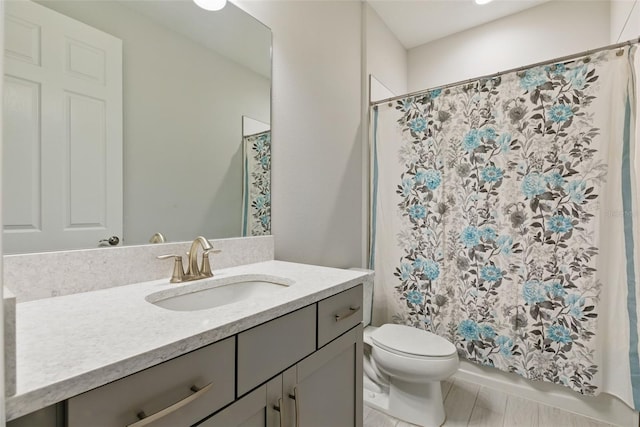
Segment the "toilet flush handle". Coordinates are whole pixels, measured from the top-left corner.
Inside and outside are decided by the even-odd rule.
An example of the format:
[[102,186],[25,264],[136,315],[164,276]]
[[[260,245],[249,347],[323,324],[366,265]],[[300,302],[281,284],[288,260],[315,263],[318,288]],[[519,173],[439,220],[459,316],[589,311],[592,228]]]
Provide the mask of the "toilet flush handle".
[[337,322],[345,319],[353,315],[360,310],[361,306],[350,306],[349,308],[349,312],[344,314],[336,315],[335,316],[335,321]]

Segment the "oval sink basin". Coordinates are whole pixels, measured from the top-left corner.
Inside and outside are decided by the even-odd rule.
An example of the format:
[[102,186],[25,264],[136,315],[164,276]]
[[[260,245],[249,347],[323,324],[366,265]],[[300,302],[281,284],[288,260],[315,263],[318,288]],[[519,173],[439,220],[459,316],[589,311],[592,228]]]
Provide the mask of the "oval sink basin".
[[184,285],[179,288],[162,291],[148,296],[146,300],[155,305],[167,309],[177,311],[193,311],[213,308],[245,300],[266,297],[293,284],[290,280],[280,278],[259,276],[242,276],[233,278],[216,279],[207,281],[195,282],[191,285]]

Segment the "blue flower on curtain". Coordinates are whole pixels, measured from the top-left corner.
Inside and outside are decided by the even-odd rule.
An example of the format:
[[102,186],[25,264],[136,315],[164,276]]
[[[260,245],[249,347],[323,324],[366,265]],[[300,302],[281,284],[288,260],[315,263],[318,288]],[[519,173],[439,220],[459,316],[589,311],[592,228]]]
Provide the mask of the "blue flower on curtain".
[[460,240],[461,240],[465,247],[470,248],[475,246],[479,244],[481,235],[477,227],[471,226],[467,226],[462,232],[460,236]]
[[479,339],[479,331],[477,323],[469,319],[464,319],[466,320],[461,321],[458,327],[458,333],[465,339],[470,341]]
[[423,117],[419,117],[415,119],[410,123],[411,130],[412,129],[415,133],[422,132],[426,129],[426,121]]
[[522,288],[522,295],[526,304],[531,305],[543,302],[547,300],[546,291],[545,287],[537,280],[534,280],[525,282]]
[[401,109],[406,112],[406,111],[410,111],[413,105],[413,99],[411,98],[410,98],[403,100],[401,103]]
[[548,78],[546,73],[543,67],[537,67],[527,70],[526,70],[520,81],[520,84],[522,88],[528,91],[534,90],[543,84],[547,83]]
[[415,183],[415,179],[410,177],[408,178],[404,178],[402,181],[402,193],[403,197],[405,197],[409,196],[414,187]]
[[261,195],[257,197],[254,203],[255,204],[255,208],[259,210],[264,208],[265,207],[267,203],[267,198],[264,196],[266,195]]
[[553,232],[558,233],[565,233],[569,231],[573,228],[573,225],[570,218],[568,218],[562,215],[555,215],[549,219],[548,229]]
[[491,140],[495,140],[497,136],[497,134],[494,128],[492,127],[486,127],[482,129],[481,129],[480,133],[481,137],[488,141]]
[[401,280],[405,281],[409,280],[411,276],[413,273],[414,269],[411,264],[405,263],[403,263],[400,268],[400,276]]
[[512,354],[511,350],[514,344],[512,339],[506,336],[502,335],[497,337],[494,342],[498,346],[499,350],[500,353],[504,356],[512,356]]
[[504,172],[501,169],[494,166],[486,166],[481,172],[481,178],[485,181],[490,183],[499,181],[502,177]]
[[579,90],[583,90],[587,83],[587,75],[588,69],[584,66],[580,66],[574,68],[566,73],[566,76],[569,80],[573,88]]
[[507,255],[508,256],[512,254],[513,238],[509,236],[503,235],[496,237],[496,246],[500,251],[503,255]]
[[494,228],[490,226],[485,226],[480,229],[480,234],[483,240],[490,241],[496,240],[497,236],[497,234]]
[[497,141],[497,145],[500,149],[501,153],[505,153],[509,150],[510,144],[512,140],[512,135],[509,133],[504,133],[499,136],[499,137]]
[[434,190],[438,188],[441,183],[442,177],[441,173],[437,170],[431,169],[430,170],[422,171],[416,173],[415,180],[417,183],[425,185],[430,190]]
[[497,335],[492,326],[488,324],[483,324],[479,326],[479,332],[482,337],[487,339],[491,339],[495,337]]
[[570,294],[565,297],[565,303],[569,305],[573,305],[580,302],[581,298],[582,297],[578,294]]
[[429,280],[433,280],[437,279],[440,273],[440,268],[438,263],[432,260],[421,258],[423,257],[418,257],[413,264],[416,269],[421,270],[424,274]]
[[564,297],[567,293],[566,291],[560,282],[552,282],[554,283],[549,283],[545,285],[545,289],[547,293],[552,297],[550,298]]
[[557,342],[565,344],[570,343],[572,339],[569,329],[563,326],[559,325],[553,325],[549,327],[547,335],[551,340]]
[[558,123],[566,122],[568,120],[573,116],[572,108],[567,105],[562,104],[560,105],[555,105],[549,109],[549,117],[553,122]]
[[555,74],[555,75],[563,73],[566,71],[566,67],[564,63],[559,63],[547,66],[544,67],[545,71],[552,73],[550,74]]
[[469,152],[473,151],[480,146],[481,142],[481,135],[477,129],[472,129],[465,135],[462,142],[462,146],[465,151]]
[[536,172],[532,172],[523,178],[521,187],[523,193],[525,197],[529,199],[544,193],[546,190],[546,182],[544,178],[540,173]]
[[581,204],[585,201],[586,197],[587,183],[581,180],[571,181],[571,182],[567,183],[565,189],[569,196],[571,201],[575,203]]
[[583,311],[583,307],[579,305],[574,305],[570,307],[569,314],[576,319],[580,320],[583,316],[584,315]]
[[502,278],[502,271],[497,267],[493,265],[488,265],[490,266],[485,266],[481,268],[480,274],[480,278],[486,281],[492,282],[496,282]]
[[423,296],[420,292],[416,291],[412,291],[407,294],[407,301],[412,304],[421,304],[423,301]]
[[414,205],[409,208],[408,212],[410,217],[415,220],[425,218],[427,213],[427,211],[425,207],[421,205]]
[[545,176],[545,180],[551,189],[561,188],[564,184],[565,182],[564,178],[560,173],[556,172],[551,172],[546,175]]

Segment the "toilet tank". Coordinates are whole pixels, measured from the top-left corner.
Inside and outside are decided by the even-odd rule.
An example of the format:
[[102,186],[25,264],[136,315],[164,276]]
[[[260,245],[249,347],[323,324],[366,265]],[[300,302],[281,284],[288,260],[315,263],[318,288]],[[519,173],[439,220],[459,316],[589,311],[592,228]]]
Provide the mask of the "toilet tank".
[[362,306],[363,310],[363,323],[364,327],[368,326],[371,322],[373,299],[374,275],[374,270],[365,269],[357,268],[349,268],[352,270],[370,273],[363,281],[363,302]]

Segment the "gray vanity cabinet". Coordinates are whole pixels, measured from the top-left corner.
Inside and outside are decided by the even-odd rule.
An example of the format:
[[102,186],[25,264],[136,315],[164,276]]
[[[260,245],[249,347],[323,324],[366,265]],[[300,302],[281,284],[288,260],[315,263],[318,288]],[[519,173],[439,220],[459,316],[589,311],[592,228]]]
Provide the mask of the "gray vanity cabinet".
[[[362,284],[261,324],[215,343],[71,398],[63,405],[47,408],[9,423],[9,427],[125,427],[186,427],[191,426],[216,427],[362,427]],[[66,424],[58,414],[61,407],[65,408]]]

